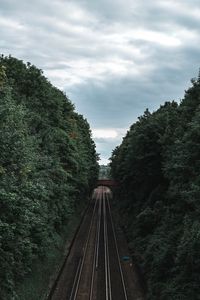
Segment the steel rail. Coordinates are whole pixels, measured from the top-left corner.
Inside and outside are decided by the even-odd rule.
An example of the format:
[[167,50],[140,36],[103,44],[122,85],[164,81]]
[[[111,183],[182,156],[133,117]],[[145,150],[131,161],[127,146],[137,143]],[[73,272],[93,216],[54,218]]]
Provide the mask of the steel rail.
[[108,242],[107,225],[107,217],[106,210],[105,195],[105,191],[103,188],[103,200],[104,218],[104,246],[105,264],[105,271],[106,295],[106,300],[112,300],[112,293],[111,284],[110,267],[109,255]]
[[96,270],[98,268],[99,258],[99,251],[100,237],[101,221],[102,205],[102,194],[99,200],[100,203],[99,204],[98,219],[97,234],[97,238],[96,253],[95,266]]
[[102,193],[103,199],[103,208],[104,224],[104,248],[105,264],[105,276],[106,292],[106,300],[109,300],[108,285],[108,280],[107,265],[107,254],[106,239],[106,228],[105,213],[105,200],[103,195]]
[[93,261],[92,276],[90,290],[90,295],[89,300],[92,300],[93,294],[94,280],[95,274],[95,270],[97,270],[98,266],[99,247],[100,239],[100,234],[101,222],[102,204],[102,192],[101,194],[98,201],[99,201],[98,219],[97,224],[97,231],[95,243],[95,249]]
[[80,257],[77,269],[74,280],[72,290],[70,296],[70,300],[72,299],[74,290],[77,283],[78,276],[80,272],[80,269],[82,261]]
[[[109,248],[109,242],[107,228],[107,213],[106,216],[106,233],[107,241],[106,246],[107,244],[107,251],[108,265],[107,263],[108,272],[109,288],[109,296],[110,298],[108,299],[112,300],[112,293],[111,278],[110,263]],[[105,203],[105,207],[106,209],[106,205]]]
[[[111,212],[109,201],[107,201],[108,205],[108,209],[109,211],[110,217],[112,228],[114,238],[115,242],[116,251],[117,253],[118,263],[120,271],[121,279],[123,287],[124,295],[125,296],[125,300],[128,300],[126,288],[125,283],[124,277],[121,264],[119,253],[119,249],[118,248],[116,236],[114,226],[112,217]],[[107,194],[106,195],[107,197]]]
[[79,261],[81,261],[80,266],[78,264],[78,268],[75,276],[73,285],[71,293],[69,300],[76,300],[78,292],[80,281],[84,264],[86,255],[89,242],[91,232],[94,219],[96,208],[99,197],[98,198],[99,194],[98,192],[97,197],[95,203],[95,205],[93,211],[92,217],[88,234],[84,249],[82,260]]

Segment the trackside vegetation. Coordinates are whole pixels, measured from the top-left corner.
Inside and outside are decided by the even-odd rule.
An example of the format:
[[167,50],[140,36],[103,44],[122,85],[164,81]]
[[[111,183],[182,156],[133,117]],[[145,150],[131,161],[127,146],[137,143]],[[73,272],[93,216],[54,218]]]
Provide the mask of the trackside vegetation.
[[174,101],[165,103],[157,111],[150,113],[147,109],[130,128],[123,140],[122,144],[113,151],[111,159],[111,170],[113,178],[119,182],[119,187],[116,196],[117,203],[122,221],[134,258],[139,264],[147,283],[147,300],[179,300],[200,299],[200,287],[199,283],[200,275],[200,167],[200,78],[192,80],[192,85],[185,93],[184,99],[178,104]]
[[0,56],[0,63],[0,299],[19,299],[16,287],[31,271],[35,261],[44,259],[56,240],[78,209],[83,205],[83,201],[87,202],[89,196],[98,176],[98,160],[89,125],[82,115],[76,113],[73,105],[66,95],[50,83],[43,75],[42,71],[29,63],[26,64],[16,58]]

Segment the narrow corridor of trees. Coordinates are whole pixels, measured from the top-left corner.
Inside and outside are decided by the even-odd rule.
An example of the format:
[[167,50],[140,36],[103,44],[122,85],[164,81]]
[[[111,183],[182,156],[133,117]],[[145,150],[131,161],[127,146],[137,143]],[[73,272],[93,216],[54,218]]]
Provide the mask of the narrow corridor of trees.
[[17,299],[15,286],[31,269],[36,258],[45,256],[56,235],[62,230],[62,226],[68,222],[81,201],[86,201],[96,181],[98,174],[97,156],[94,143],[91,138],[91,132],[87,121],[80,115],[75,112],[73,105],[63,92],[54,87],[43,75],[41,70],[30,64],[26,64],[12,57],[2,57],[0,59],[0,181],[0,280],[1,284],[0,293],[0,299]]
[[181,299],[199,299],[200,291],[199,279],[200,267],[200,173],[200,78],[192,80],[192,85],[186,92],[184,98],[179,105],[175,102],[167,102],[156,111],[151,113],[147,110],[130,128],[121,145],[114,150],[111,159],[112,176],[120,183],[117,199],[123,225],[127,235],[135,259],[140,265],[148,285],[148,300]]

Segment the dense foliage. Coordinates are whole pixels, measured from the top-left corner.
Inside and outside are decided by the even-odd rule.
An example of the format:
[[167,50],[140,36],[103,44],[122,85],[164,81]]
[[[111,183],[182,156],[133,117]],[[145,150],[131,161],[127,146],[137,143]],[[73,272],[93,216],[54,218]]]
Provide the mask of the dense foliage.
[[200,299],[200,287],[199,283],[200,265],[200,222],[199,218],[200,210],[200,79],[194,79],[190,88],[186,91],[185,96],[179,105],[175,102],[167,102],[156,111],[151,113],[147,110],[129,130],[121,145],[114,150],[111,159],[111,168],[113,177],[121,184],[118,193],[118,203],[126,232],[135,258],[140,264],[147,282],[147,298],[152,300],[191,299]]
[[62,226],[67,223],[81,201],[86,200],[93,187],[98,175],[97,157],[89,126],[86,120],[75,112],[73,106],[65,94],[56,88],[42,75],[42,71],[29,63],[25,64],[21,61],[11,57],[2,57],[0,59],[0,183],[0,280],[1,284],[0,291],[0,299],[17,299],[15,285],[31,270],[34,260],[39,257],[44,257],[56,234],[62,230]]
[[109,165],[100,165],[99,170],[99,179],[106,179],[110,178],[110,169]]

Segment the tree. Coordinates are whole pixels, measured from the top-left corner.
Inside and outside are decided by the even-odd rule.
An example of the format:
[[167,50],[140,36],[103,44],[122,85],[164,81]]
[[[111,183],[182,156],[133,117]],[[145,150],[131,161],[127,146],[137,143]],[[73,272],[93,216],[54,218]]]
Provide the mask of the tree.
[[71,218],[82,201],[87,202],[98,175],[98,165],[94,142],[92,140],[89,125],[85,119],[74,111],[74,106],[64,93],[53,87],[49,81],[43,76],[42,71],[29,63],[25,64],[16,58],[1,56],[0,61],[0,149],[1,154],[0,161],[0,260],[1,267],[0,274],[1,287],[0,292],[0,299],[12,299],[16,297],[16,286],[32,268],[35,259],[46,257],[49,248],[53,245],[57,235],[61,234],[63,227]]

